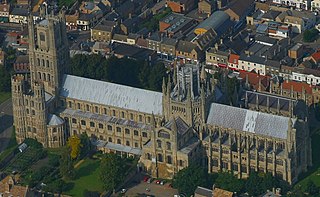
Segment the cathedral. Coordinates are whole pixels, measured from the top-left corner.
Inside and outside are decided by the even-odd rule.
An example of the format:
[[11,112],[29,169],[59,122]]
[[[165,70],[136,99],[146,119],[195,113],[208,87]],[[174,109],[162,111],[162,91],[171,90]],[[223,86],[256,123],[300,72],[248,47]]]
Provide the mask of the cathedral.
[[307,116],[307,108],[300,101],[274,95],[242,90],[238,97],[239,103],[235,106],[219,104],[219,100],[223,99],[223,88],[218,88],[219,84],[208,77],[203,67],[199,65],[177,65],[174,69],[174,75],[163,80],[162,93],[65,74],[69,58],[68,40],[66,32],[64,11],[60,11],[58,14],[48,13],[42,10],[40,19],[36,22],[29,16],[29,48],[30,76],[16,75],[12,77],[12,96],[14,120],[17,142],[21,143],[26,138],[33,138],[42,143],[44,147],[56,148],[65,145],[69,136],[85,133],[92,138],[97,148],[106,152],[112,152],[127,156],[134,156],[139,158],[139,166],[154,177],[165,178],[172,178],[175,173],[189,165],[197,163],[207,168],[208,172],[231,171],[240,178],[246,178],[251,171],[268,172],[292,184],[297,181],[298,175],[306,171],[308,167],[312,165],[311,154],[311,147]]

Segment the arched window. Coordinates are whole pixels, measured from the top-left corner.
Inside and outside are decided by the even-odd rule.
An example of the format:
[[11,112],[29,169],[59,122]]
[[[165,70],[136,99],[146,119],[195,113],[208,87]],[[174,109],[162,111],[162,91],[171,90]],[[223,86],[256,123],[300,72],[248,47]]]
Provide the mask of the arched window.
[[166,142],[167,150],[171,150],[171,143],[170,142]]
[[161,148],[162,146],[161,140],[157,140],[157,148]]
[[53,133],[55,133],[57,131],[56,128],[53,128]]
[[103,129],[103,124],[99,123],[99,129]]
[[43,80],[46,81],[46,75],[47,74],[43,73]]
[[117,144],[121,144],[121,140],[119,139],[117,139]]
[[147,153],[147,159],[149,160],[153,159],[151,157],[151,154],[149,153]]
[[50,81],[50,74],[47,74],[47,80]]
[[72,102],[70,101],[68,101],[68,107],[71,108],[72,108]]
[[172,164],[172,157],[171,156],[167,156],[167,162],[168,164]]
[[53,141],[57,141],[57,137],[55,135],[53,138]]
[[45,61],[46,60],[42,59],[42,66],[45,67]]
[[40,66],[40,60],[41,59],[37,58],[37,66]]
[[126,146],[130,146],[130,142],[128,141],[126,141]]
[[77,108],[80,109],[81,107],[80,103],[77,103]]
[[26,109],[26,113],[29,114],[29,109]]
[[72,118],[72,123],[75,123],[73,124],[77,123],[77,120],[75,118]]
[[158,160],[159,162],[163,162],[163,158],[162,154],[158,154]]
[[38,76],[41,81],[41,74],[42,73],[38,72]]
[[49,60],[46,60],[46,66],[49,67]]
[[110,136],[109,138],[109,142],[112,142],[112,138]]
[[103,136],[101,134],[99,138],[101,140],[103,140]]
[[86,106],[86,111],[90,111],[90,108],[88,104]]

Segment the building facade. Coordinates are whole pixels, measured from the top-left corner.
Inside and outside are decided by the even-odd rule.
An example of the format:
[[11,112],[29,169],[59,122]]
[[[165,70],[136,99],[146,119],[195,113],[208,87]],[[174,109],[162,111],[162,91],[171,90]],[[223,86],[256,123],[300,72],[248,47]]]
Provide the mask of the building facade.
[[[12,94],[14,121],[17,141],[21,143],[25,138],[35,138],[46,147],[58,147],[63,146],[69,136],[87,133],[98,148],[106,152],[114,152],[123,155],[140,157],[139,164],[143,169],[154,177],[171,178],[180,170],[191,164],[196,163],[208,167],[208,172],[233,171],[239,178],[248,176],[251,170],[263,172],[269,172],[291,183],[296,181],[299,174],[307,170],[307,167],[312,165],[310,139],[306,118],[292,113],[276,113],[291,109],[269,110],[263,110],[262,97],[258,98],[262,103],[250,105],[255,99],[247,100],[242,108],[223,105],[216,102],[215,90],[220,86],[207,76],[203,66],[191,64],[177,64],[174,69],[174,75],[163,81],[162,93],[64,74],[66,65],[69,60],[64,11],[56,15],[49,15],[38,21],[29,23],[29,45],[30,81],[18,74],[12,77]],[[271,99],[272,107],[277,99]]]

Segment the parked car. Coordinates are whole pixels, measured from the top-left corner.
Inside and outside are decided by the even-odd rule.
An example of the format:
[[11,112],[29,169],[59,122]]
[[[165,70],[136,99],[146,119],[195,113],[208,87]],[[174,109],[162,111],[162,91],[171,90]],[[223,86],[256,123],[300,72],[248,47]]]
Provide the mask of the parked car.
[[160,180],[156,180],[155,182],[156,184],[160,184],[162,182]]
[[163,179],[160,183],[162,185],[164,185],[166,183]]
[[122,189],[121,192],[122,194],[126,193],[127,189]]
[[148,176],[145,176],[143,180],[145,182],[147,182],[149,178]]

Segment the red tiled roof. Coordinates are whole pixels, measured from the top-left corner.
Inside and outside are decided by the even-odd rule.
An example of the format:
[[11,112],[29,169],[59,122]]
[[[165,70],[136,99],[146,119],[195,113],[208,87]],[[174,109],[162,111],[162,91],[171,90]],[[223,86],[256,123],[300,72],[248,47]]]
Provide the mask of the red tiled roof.
[[230,63],[234,64],[238,64],[238,59],[239,61],[240,56],[235,54],[230,54],[228,61]]
[[240,71],[240,73],[239,77],[242,78],[242,81],[246,82],[246,76],[248,76],[248,81],[250,85],[254,87],[254,89],[258,90],[259,88],[259,79],[261,79],[262,90],[266,91],[266,90],[269,85],[269,79],[267,78],[271,78],[269,76],[265,76],[259,75],[253,72],[250,72]]
[[312,57],[316,62],[320,62],[320,50],[318,51],[313,54],[312,53]]
[[295,92],[299,92],[301,93],[304,86],[304,88],[307,94],[312,94],[312,86],[308,85],[310,84],[300,82],[292,81],[284,81],[282,85],[282,88],[285,90],[291,90],[291,86],[293,87],[293,91]]

